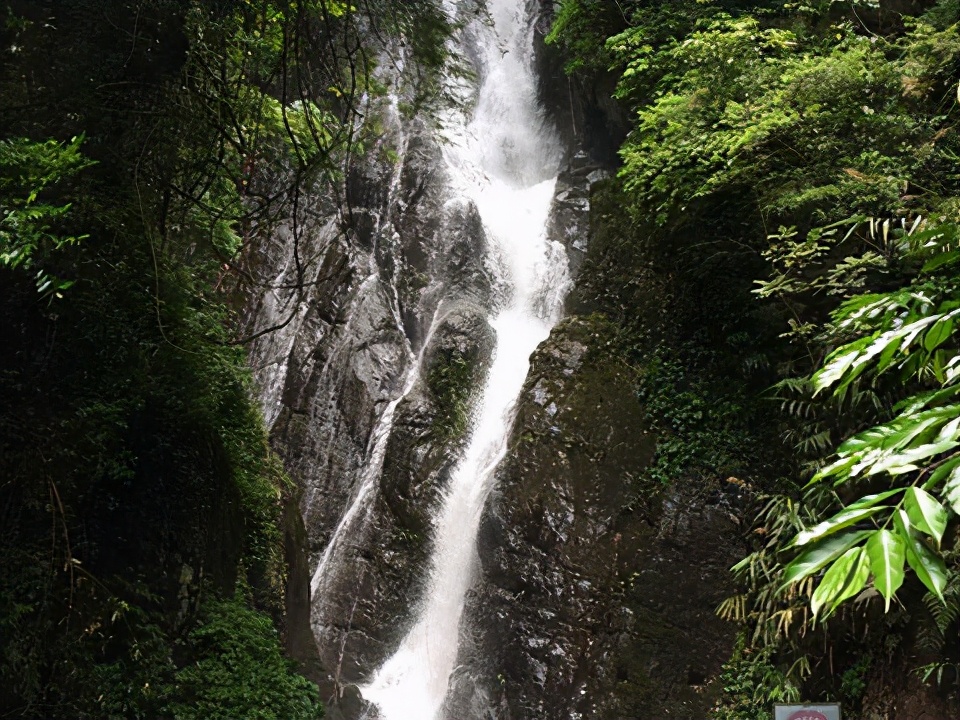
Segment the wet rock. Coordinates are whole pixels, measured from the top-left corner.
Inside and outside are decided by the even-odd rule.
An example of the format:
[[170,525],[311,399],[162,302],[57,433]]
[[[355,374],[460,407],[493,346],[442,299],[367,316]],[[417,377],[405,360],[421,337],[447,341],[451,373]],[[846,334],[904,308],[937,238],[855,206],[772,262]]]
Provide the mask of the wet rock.
[[[354,163],[343,206],[337,207],[321,194],[302,199],[303,216],[256,251],[256,277],[267,290],[251,300],[249,332],[263,334],[251,348],[250,357],[273,443],[302,492],[301,504],[309,568],[315,568],[329,547],[336,555],[320,589],[308,601],[304,598],[307,570],[297,565],[295,589],[288,602],[300,636],[291,650],[323,671],[312,671],[334,716],[355,717],[360,713],[349,688],[367,679],[394,647],[420,598],[438,489],[443,485],[465,438],[474,388],[483,381],[494,341],[486,317],[493,288],[486,265],[486,236],[475,207],[470,202],[450,203],[437,129],[428,118],[399,116],[386,101],[382,107],[384,133],[366,156]],[[441,393],[433,380],[451,363],[466,369]],[[357,511],[339,542],[333,543],[340,523],[355,502]],[[372,488],[362,489],[378,454],[383,467]],[[450,396],[456,399],[458,424],[447,422]],[[304,630],[304,604],[311,607],[310,630]],[[393,419],[384,435],[381,426],[389,410]],[[400,101],[412,91],[400,82]]]
[[543,42],[553,22],[557,5],[553,0],[537,0],[540,10],[537,25],[537,41],[535,45],[541,100],[549,116],[554,118],[570,157],[582,151],[592,162],[607,169],[619,166],[618,150],[631,127],[627,113],[613,97],[618,77],[614,72],[599,73],[588,76],[581,73],[571,77],[564,70],[565,61],[558,47],[547,45]]
[[561,243],[566,249],[571,275],[576,277],[586,255],[590,231],[591,191],[594,184],[609,176],[608,170],[592,161],[583,153],[578,153],[561,172],[558,177],[553,207],[547,230],[549,238]]
[[[342,518],[359,496],[378,446],[380,422],[390,408],[394,418],[381,455],[382,471],[337,550],[336,569],[310,601],[312,638],[304,638],[305,583],[310,581],[301,555],[289,604],[300,636],[293,651],[313,664],[331,717],[356,718],[365,712],[355,686],[368,678],[402,638],[421,597],[436,502],[467,437],[474,392],[486,375],[494,340],[485,316],[498,291],[486,265],[486,238],[476,207],[467,201],[450,202],[437,130],[427,117],[402,117],[385,103],[381,108],[384,131],[366,157],[353,165],[342,207],[335,206],[324,192],[303,199],[299,223],[277,233],[269,245],[256,249],[255,275],[266,289],[250,303],[250,331],[266,333],[251,347],[250,357],[273,443],[301,490],[302,535],[290,540],[307,551],[311,571],[331,544]],[[556,688],[557,664],[567,669],[586,636],[562,634],[577,613],[598,611],[612,581],[570,568],[591,565],[594,538],[608,535],[617,525],[612,513],[624,492],[602,480],[629,456],[625,427],[600,424],[573,431],[589,401],[573,391],[588,376],[601,397],[620,393],[628,380],[612,367],[600,368],[589,353],[591,338],[572,329],[537,355],[544,404],[524,401],[516,440],[537,457],[513,453],[507,472],[529,505],[505,504],[503,523],[488,523],[482,550],[496,551],[484,565],[487,591],[497,598],[486,615],[476,615],[474,650],[491,659],[481,672],[468,663],[454,676],[456,717],[489,717],[493,707],[520,708],[533,701],[514,691],[521,675],[546,694]],[[586,99],[565,122],[568,148],[558,182],[549,237],[566,247],[575,270],[586,246],[591,186],[610,169],[603,152],[577,153]],[[486,648],[509,630],[528,640],[523,655],[503,657],[504,647]],[[554,81],[547,107],[570,107],[567,80]],[[518,478],[532,462],[547,482],[537,493]],[[642,408],[610,396],[608,400],[642,423]],[[523,593],[547,593],[550,603],[526,605]],[[576,547],[563,566],[553,563],[555,550]],[[399,101],[409,100],[409,90],[398,86]],[[523,542],[536,549],[526,559]],[[573,692],[573,708],[583,699]]]
[[559,327],[534,357],[511,440],[511,451],[499,470],[498,485],[487,506],[479,540],[483,575],[469,599],[468,616],[475,630],[464,651],[463,664],[475,666],[475,684],[492,691],[501,718],[704,718],[716,693],[716,676],[729,651],[734,630],[714,617],[714,608],[730,590],[728,569],[742,550],[726,509],[713,506],[709,491],[682,485],[637,499],[632,482],[652,456],[652,442],[644,437],[645,417],[628,367],[606,351],[610,328],[598,318],[573,318]]

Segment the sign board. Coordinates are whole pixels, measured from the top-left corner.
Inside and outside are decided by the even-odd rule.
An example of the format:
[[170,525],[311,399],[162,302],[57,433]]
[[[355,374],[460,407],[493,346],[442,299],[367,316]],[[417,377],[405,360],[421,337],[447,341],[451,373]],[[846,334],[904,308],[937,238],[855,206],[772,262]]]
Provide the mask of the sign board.
[[776,704],[774,720],[841,720],[841,708],[839,703],[824,703],[820,704],[800,705]]

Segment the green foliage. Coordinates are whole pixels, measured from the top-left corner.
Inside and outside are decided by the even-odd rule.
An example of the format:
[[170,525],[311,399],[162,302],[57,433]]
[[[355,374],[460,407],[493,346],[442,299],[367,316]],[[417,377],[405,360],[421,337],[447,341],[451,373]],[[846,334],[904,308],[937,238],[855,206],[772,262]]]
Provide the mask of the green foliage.
[[[885,43],[853,35],[841,27],[836,42],[823,46],[785,28],[763,28],[755,18],[741,17],[713,20],[649,62],[660,72],[669,68],[655,100],[639,112],[637,127],[622,150],[627,187],[640,207],[657,209],[657,222],[664,224],[696,199],[733,191],[753,197],[743,211],[785,219],[813,217],[825,224],[856,211],[874,213],[897,205],[910,171],[928,160],[931,148],[921,141],[934,135],[934,125],[919,122],[908,112],[902,86],[902,69],[887,60]],[[628,59],[640,51],[624,46]],[[621,92],[631,95],[629,84]]]
[[[415,55],[442,66],[449,27],[436,2],[266,1],[78,0],[68,3],[11,3],[0,8],[0,369],[0,558],[0,716],[48,718],[317,717],[316,690],[284,662],[273,622],[283,618],[287,577],[282,516],[296,495],[269,443],[252,391],[236,310],[248,291],[265,293],[250,246],[284,224],[300,271],[295,290],[301,292],[323,257],[305,257],[297,244],[314,217],[338,215],[348,168],[375,132],[367,106],[382,90],[371,74],[385,50],[380,33],[398,39],[410,34]],[[251,590],[226,601],[215,599],[247,584]]]
[[[755,414],[730,437],[742,476],[777,492],[761,498],[751,554],[734,568],[743,591],[723,602],[720,614],[744,625],[744,640],[724,672],[725,696],[712,715],[727,720],[767,717],[772,701],[830,693],[855,707],[875,669],[901,640],[904,617],[917,624],[927,652],[938,658],[921,669],[922,677],[953,684],[958,659],[943,638],[956,637],[957,519],[955,366],[958,183],[955,105],[958,67],[957,3],[938,2],[919,20],[901,19],[870,3],[618,3],[621,28],[603,23],[590,2],[564,2],[550,38],[567,52],[568,68],[588,75],[609,67],[620,73],[617,97],[635,116],[634,128],[621,150],[623,162],[614,204],[596,196],[591,203],[598,232],[580,277],[588,298],[629,328],[647,374],[643,381],[661,443],[653,471],[682,478],[682,467],[701,467],[707,479],[721,469],[709,461],[724,457],[708,439],[716,394],[704,380],[719,369],[726,386],[756,389],[764,377],[778,378],[774,392],[786,412],[787,435],[808,472],[736,456],[765,432]],[[764,277],[756,292],[764,309],[744,322],[738,278]],[[702,362],[702,349],[719,349],[728,337],[727,360]],[[755,397],[734,392],[732,406],[751,410]],[[660,372],[659,359],[682,356],[676,372]],[[726,282],[725,291],[707,295],[706,288]],[[814,482],[801,491],[796,480],[813,476]],[[696,427],[700,435],[684,436],[686,426]],[[790,471],[778,479],[773,468]]]
[[742,635],[738,641],[732,657],[723,667],[720,678],[723,685],[723,699],[715,705],[710,714],[711,720],[768,720],[773,704],[780,702],[796,702],[800,700],[799,689],[775,666],[772,647],[756,649],[750,647]]
[[[298,253],[306,216],[303,200],[307,193],[332,216],[342,202],[346,170],[376,131],[366,104],[382,90],[371,74],[385,36],[408,40],[433,73],[447,63],[445,42],[451,28],[435,2],[267,2],[79,1],[44,4],[43,22],[33,22],[38,10],[20,2],[3,8],[0,24],[0,306],[0,501],[4,531],[0,543],[0,716],[48,718],[317,717],[316,688],[289,671],[270,619],[282,619],[287,578],[281,517],[296,495],[269,443],[251,388],[235,311],[248,289],[262,293],[250,244],[285,223],[299,265],[298,292],[323,258]],[[250,589],[232,600],[216,600],[247,583]],[[72,286],[59,302],[46,302]]]
[[[648,356],[640,373],[638,394],[646,409],[658,438],[653,462],[644,472],[645,479],[657,484],[669,484],[689,473],[725,478],[744,474],[748,464],[746,447],[752,442],[746,429],[749,423],[743,398],[731,393],[719,383],[709,381],[709,374],[698,371],[680,359],[680,355],[663,347]],[[684,355],[689,357],[696,352],[688,347]]]
[[[827,335],[842,341],[809,380],[815,393],[827,390],[840,399],[853,387],[888,381],[885,374],[893,374],[901,395],[888,420],[850,436],[836,450],[836,459],[813,475],[812,486],[828,481],[845,492],[841,510],[798,534],[791,545],[806,548],[785,570],[788,582],[797,582],[824,567],[826,572],[811,600],[815,616],[822,608],[829,612],[862,590],[871,576],[887,607],[904,581],[904,568],[908,565],[932,594],[942,599],[951,574],[941,552],[945,532],[960,512],[960,485],[953,476],[960,463],[960,405],[956,404],[959,352],[953,334],[960,301],[948,272],[958,231],[953,224],[926,229],[904,237],[924,271],[913,284],[891,292],[857,295],[843,303],[834,313]],[[826,539],[855,524],[863,529],[847,552],[820,565],[809,564],[812,557],[823,553]]]
[[59,297],[73,282],[50,276],[44,265],[51,255],[66,246],[73,244],[84,238],[59,232],[71,204],[51,204],[44,201],[48,189],[74,176],[93,163],[81,154],[82,137],[76,137],[64,145],[52,140],[44,142],[33,142],[24,138],[0,140],[0,267],[30,271],[36,268],[35,279],[39,294]]
[[[819,294],[843,297],[911,277],[922,264],[910,248],[930,254],[931,243],[946,250],[926,259],[928,273],[953,263],[953,226],[928,227],[908,216],[904,204],[944,207],[958,187],[948,159],[956,157],[943,106],[929,105],[948,85],[943,68],[953,68],[959,41],[956,27],[937,28],[919,21],[898,39],[859,34],[854,26],[841,22],[830,27],[766,22],[763,15],[727,14],[716,8],[705,12],[674,42],[651,42],[653,28],[641,12],[631,17],[633,25],[606,43],[623,68],[618,96],[638,107],[636,127],[621,150],[624,163],[621,175],[634,218],[655,218],[663,242],[683,243],[684,230],[716,209],[759,225],[773,221],[784,226],[765,248],[766,234],[748,234],[735,239],[773,262],[777,275],[760,289],[763,296],[804,303]],[[811,326],[795,321],[792,332],[812,356],[818,346],[835,348],[808,382],[813,394],[832,389],[831,407],[855,406],[866,392],[879,399],[901,387],[899,414],[848,439],[838,450],[838,460],[815,476],[814,483],[832,479],[847,499],[855,482],[864,488],[836,511],[799,533],[792,544],[801,553],[785,571],[793,584],[823,573],[810,598],[814,616],[830,613],[863,590],[870,578],[889,606],[909,566],[936,596],[941,594],[949,573],[938,553],[950,514],[952,452],[960,442],[954,425],[952,333],[957,313],[948,283],[936,294],[923,279],[896,293],[859,295],[836,309],[830,327],[814,339]],[[567,8],[555,31],[563,32],[581,11]],[[823,4],[808,17],[823,17],[832,4]],[[884,488],[873,480],[882,474],[892,478]],[[818,487],[816,503],[830,504]],[[922,478],[928,464],[940,472]],[[898,378],[880,377],[896,369]]]
[[621,8],[617,4],[601,0],[562,0],[550,31],[545,38],[547,44],[556,44],[561,46],[568,58],[565,71],[572,73],[587,69],[594,70],[606,70],[613,60],[605,48],[605,40],[625,23]]
[[[297,31],[305,54],[354,23],[344,3],[287,4],[288,17],[266,3],[89,3],[82,1],[52,8],[49,23],[9,22],[4,26],[0,96],[0,149],[0,335],[0,507],[4,507],[0,596],[0,714],[16,717],[75,718],[170,718],[173,704],[187,717],[202,697],[196,682],[220,684],[202,699],[204,716],[315,717],[315,689],[286,669],[270,619],[282,617],[286,577],[281,516],[294,491],[269,447],[233,317],[245,247],[256,232],[269,233],[300,192],[339,185],[341,164],[357,143],[348,94],[328,91],[344,85],[345,58],[311,53],[309,62],[324,65],[285,96],[282,81],[293,78],[301,58],[276,43]],[[231,593],[240,577],[252,591],[222,606],[212,602],[199,625],[197,597]],[[245,652],[261,656],[228,679],[217,663]],[[45,303],[32,286],[38,270],[45,296],[73,286],[59,303]],[[244,645],[226,646],[213,629],[229,626],[240,632]],[[70,142],[34,139],[74,137]]]
[[177,720],[315,720],[323,715],[316,686],[292,671],[290,662],[283,658],[276,631],[269,617],[250,609],[243,595],[238,593],[234,598],[212,602],[205,609],[203,622],[188,635],[188,641],[192,649],[193,662],[177,671],[174,678],[175,698],[170,705],[170,714]]
[[451,440],[463,437],[469,426],[469,402],[476,375],[476,363],[456,351],[443,354],[431,367],[427,380],[427,384],[437,412],[433,422],[433,430],[441,440]]
[[865,652],[860,659],[844,672],[841,679],[840,691],[842,699],[848,708],[859,704],[866,689],[867,685],[866,677],[873,663],[873,655],[869,652]]
[[[925,589],[941,608],[957,575],[958,417],[956,354],[958,229],[960,136],[955,132],[960,40],[957,2],[933,2],[919,19],[902,18],[875,3],[825,2],[804,3],[619,3],[621,28],[602,23],[592,2],[563,2],[550,39],[566,49],[571,68],[593,73],[598,65],[620,71],[617,97],[635,116],[634,128],[623,146],[617,209],[594,201],[594,215],[603,230],[595,239],[581,278],[604,310],[640,332],[703,342],[703,337],[741,338],[743,366],[721,363],[729,382],[754,389],[767,368],[786,414],[787,434],[808,470],[777,479],[779,493],[766,498],[754,538],[756,550],[734,569],[745,591],[722,604],[720,614],[746,624],[751,651],[761,653],[772,669],[797,685],[818,669],[807,660],[814,642],[832,647],[852,621],[875,608],[888,611],[879,633],[890,632],[904,604],[924,628],[935,624],[918,605],[917,590]],[[660,426],[695,424],[698,404],[686,394],[694,382],[680,379],[650,394]],[[743,277],[763,277],[755,292],[764,307],[747,323],[734,318]],[[668,433],[662,456],[677,467],[695,462],[685,441],[674,446]],[[939,647],[943,660],[927,667],[931,675],[956,659]],[[705,289],[726,280],[726,289],[705,302]],[[856,677],[834,692],[858,695]],[[653,308],[650,296],[668,298],[669,309]],[[693,299],[701,320],[683,314]],[[754,420],[746,435],[763,436]],[[776,333],[766,334],[764,322],[777,323]],[[752,407],[747,393],[736,405]],[[801,491],[799,477],[814,479]],[[819,668],[822,693],[827,670]]]

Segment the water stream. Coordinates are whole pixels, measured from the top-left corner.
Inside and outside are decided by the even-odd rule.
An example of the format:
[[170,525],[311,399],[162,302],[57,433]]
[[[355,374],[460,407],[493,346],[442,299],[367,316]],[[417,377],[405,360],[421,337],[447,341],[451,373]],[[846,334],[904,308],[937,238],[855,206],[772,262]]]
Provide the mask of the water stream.
[[[483,222],[489,245],[488,267],[496,281],[495,304],[488,319],[497,339],[495,354],[475,411],[469,442],[447,488],[435,523],[429,584],[409,631],[395,652],[360,692],[378,707],[381,720],[438,720],[442,715],[450,677],[456,666],[464,601],[476,567],[476,538],[483,506],[492,486],[497,465],[505,453],[516,401],[529,369],[529,358],[557,321],[569,282],[565,250],[545,237],[555,186],[560,151],[554,128],[544,121],[537,100],[533,60],[533,5],[515,0],[488,0],[489,17],[476,18],[458,34],[458,53],[478,59],[479,90],[467,82],[451,80],[451,93],[476,93],[472,112],[452,110],[444,119],[444,157],[450,185],[450,206],[474,203]],[[456,3],[448,2],[448,12],[456,13]]]

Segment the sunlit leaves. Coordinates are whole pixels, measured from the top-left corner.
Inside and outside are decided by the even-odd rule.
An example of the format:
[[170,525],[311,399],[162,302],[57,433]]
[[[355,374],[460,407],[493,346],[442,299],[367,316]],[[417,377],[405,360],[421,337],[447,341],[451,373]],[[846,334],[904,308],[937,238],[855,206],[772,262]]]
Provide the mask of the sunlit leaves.
[[[657,43],[658,28],[625,14],[626,27],[605,44],[622,74],[617,95],[636,111],[636,124],[621,151],[621,175],[635,219],[658,225],[665,242],[681,244],[692,228],[712,227],[713,212],[732,227],[749,229],[717,240],[763,255],[774,275],[757,289],[760,298],[784,300],[799,350],[789,361],[801,367],[803,389],[790,396],[788,405],[811,426],[804,446],[821,458],[807,491],[812,518],[773,546],[784,548],[783,595],[816,585],[813,610],[824,617],[872,583],[889,608],[901,587],[917,578],[936,595],[947,570],[941,555],[960,511],[960,295],[954,281],[960,257],[956,212],[956,137],[940,98],[953,96],[960,35],[955,26],[936,32],[918,23],[899,35],[869,35],[849,26],[823,31],[800,22],[776,22],[746,13],[728,16],[715,9]],[[586,3],[569,0],[560,11],[568,30]]]
[[[748,16],[730,17],[720,15],[703,21],[679,43],[650,43],[650,28],[635,26],[607,43],[625,68],[617,94],[627,100],[647,98],[640,111],[636,128],[622,150],[626,185],[648,215],[655,208],[662,225],[691,200],[750,187],[758,210],[769,218],[808,217],[812,210],[826,218],[846,218],[863,206],[896,206],[909,168],[917,163],[908,150],[925,130],[903,106],[902,77],[886,54],[889,46],[842,33],[834,46],[807,46],[808,38],[776,26],[767,26]],[[885,252],[841,258],[850,266],[844,274],[852,281],[863,283],[865,271],[886,264]],[[893,233],[888,219],[884,241]],[[652,93],[650,86],[659,77],[659,87]],[[870,138],[868,149],[860,140]]]
[[943,595],[943,590],[947,582],[947,570],[943,558],[932,551],[911,527],[911,522],[906,512],[899,510],[894,516],[895,527],[901,536],[905,539],[906,557],[908,564],[914,571],[919,579],[933,594],[942,599]]
[[0,267],[33,271],[38,292],[42,295],[57,296],[71,286],[73,282],[56,278],[41,267],[35,270],[52,253],[84,238],[63,232],[63,221],[70,208],[69,204],[50,204],[40,199],[48,188],[73,176],[94,163],[83,156],[80,149],[83,139],[81,135],[64,144],[54,141],[36,142],[23,138],[18,138],[0,141]]
[[[788,584],[825,570],[812,602],[814,612],[831,611],[851,596],[847,591],[860,584],[861,569],[855,554],[860,543],[869,560],[869,575],[888,608],[905,579],[906,565],[932,594],[941,598],[950,574],[940,548],[948,527],[960,512],[960,390],[957,384],[960,352],[955,335],[960,303],[951,281],[925,277],[951,266],[953,261],[942,256],[954,254],[957,231],[953,225],[917,230],[921,224],[916,220],[904,237],[909,241],[909,254],[923,261],[920,279],[912,285],[887,293],[866,294],[850,298],[835,311],[829,332],[844,339],[809,380],[814,390],[841,397],[853,383],[876,383],[881,375],[894,369],[901,385],[919,388],[895,405],[890,419],[853,435],[837,446],[834,459],[815,474],[810,484],[813,488],[828,480],[848,494],[868,481],[888,483],[889,490],[849,500],[832,517],[798,533],[787,548],[813,544],[785,567],[783,580]],[[832,543],[828,538],[845,529]],[[849,545],[842,556],[835,551]]]
[[960,515],[960,466],[960,457],[950,467],[950,473],[943,485],[942,496],[956,514]]
[[815,616],[819,615],[822,609],[826,608],[828,614],[844,601],[856,595],[865,587],[870,571],[870,564],[865,549],[861,547],[855,547],[848,550],[830,566],[814,593],[811,600],[811,609]]
[[906,492],[905,501],[905,510],[913,526],[918,530],[932,537],[939,547],[947,522],[947,512],[928,492],[916,487],[909,487]]
[[948,405],[941,407],[916,412],[904,411],[889,422],[869,429],[850,438],[840,445],[837,451],[838,459],[815,475],[811,482],[815,483],[830,477],[838,484],[853,479],[884,473],[896,475],[917,470],[918,464],[930,458],[953,450],[960,444],[960,423],[954,422],[960,415],[960,405]]
[[819,540],[866,519],[886,508],[880,507],[869,507],[871,508],[846,509],[829,519],[808,530],[799,533],[791,544],[793,546],[802,546]]
[[862,542],[871,532],[860,530],[830,537],[815,544],[797,557],[784,568],[783,583],[787,585],[801,580],[814,574],[833,561],[852,547]]
[[870,563],[870,570],[874,577],[874,585],[884,598],[886,603],[885,608],[889,609],[891,599],[902,584],[904,579],[904,566],[906,555],[906,541],[900,536],[885,529],[881,529],[871,535],[866,544],[866,550]]
[[924,351],[929,355],[951,339],[957,317],[960,313],[958,309],[922,315],[925,298],[910,297],[912,307],[904,307],[881,300],[858,308],[851,313],[846,305],[837,314],[837,325],[842,328],[857,324],[862,324],[883,315],[881,322],[874,323],[884,328],[870,335],[843,346],[829,356],[822,369],[815,373],[812,379],[816,392],[832,388],[841,390],[847,386],[868,368],[868,364],[876,358],[880,358],[880,366],[876,369],[881,372],[893,364],[898,357],[903,358],[915,349]]

